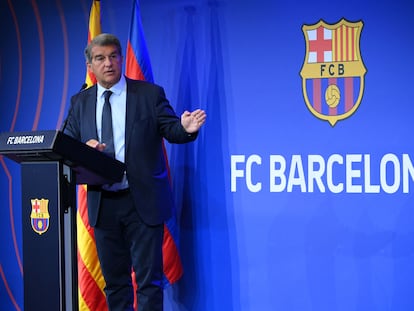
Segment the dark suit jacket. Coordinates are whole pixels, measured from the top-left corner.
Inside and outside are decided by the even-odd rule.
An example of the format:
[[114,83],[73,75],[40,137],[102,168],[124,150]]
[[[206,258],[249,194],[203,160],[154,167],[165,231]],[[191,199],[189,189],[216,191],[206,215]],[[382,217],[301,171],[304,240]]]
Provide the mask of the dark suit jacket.
[[[143,221],[150,225],[161,224],[171,216],[171,208],[173,203],[172,194],[162,144],[163,137],[172,143],[185,143],[195,140],[197,135],[186,133],[174,111],[165,97],[164,90],[159,86],[145,82],[127,79],[125,154],[126,173],[136,208]],[[64,132],[78,140],[86,143],[90,139],[98,139],[96,124],[96,109],[97,87],[96,85],[75,95],[71,99],[71,110],[68,115],[68,121]],[[88,190],[88,215],[91,226],[96,225],[99,210],[100,198],[101,193],[99,188],[90,186]]]

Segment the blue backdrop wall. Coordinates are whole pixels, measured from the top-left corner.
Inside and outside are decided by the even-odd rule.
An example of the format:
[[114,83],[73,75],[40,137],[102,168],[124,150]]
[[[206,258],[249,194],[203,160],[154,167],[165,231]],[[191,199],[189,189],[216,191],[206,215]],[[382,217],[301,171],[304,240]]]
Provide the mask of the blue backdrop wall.
[[[166,291],[166,310],[250,310],[344,310],[413,310],[414,300],[411,290],[414,286],[414,151],[412,143],[414,104],[411,94],[414,50],[414,5],[409,1],[335,1],[141,0],[142,20],[156,83],[162,85],[177,112],[200,107],[207,110],[208,121],[196,143],[185,146],[167,146],[173,176],[180,232],[180,246],[185,273],[182,279]],[[70,96],[79,90],[85,78],[84,47],[86,43],[90,1],[30,0],[24,1],[0,0],[0,131],[16,131],[58,128],[67,111]],[[0,310],[23,310],[21,227],[20,170],[16,164],[0,156]],[[116,34],[126,46],[132,1],[102,0],[102,31]],[[322,50],[314,41],[322,36],[331,46]]]

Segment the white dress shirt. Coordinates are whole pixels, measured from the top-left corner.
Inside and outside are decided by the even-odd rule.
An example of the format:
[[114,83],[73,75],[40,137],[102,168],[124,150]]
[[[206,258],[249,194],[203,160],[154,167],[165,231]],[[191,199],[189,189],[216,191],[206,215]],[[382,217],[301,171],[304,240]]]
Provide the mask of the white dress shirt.
[[[126,100],[126,81],[124,76],[122,74],[120,81],[109,89],[112,93],[109,99],[111,107],[114,143],[115,155],[116,159],[124,163],[125,161],[125,146]],[[103,87],[98,83],[97,87],[96,120],[98,137],[101,142],[102,120],[102,114],[104,102],[104,93],[107,89]],[[106,190],[115,191],[129,187],[128,184],[125,173],[122,182],[102,187]]]

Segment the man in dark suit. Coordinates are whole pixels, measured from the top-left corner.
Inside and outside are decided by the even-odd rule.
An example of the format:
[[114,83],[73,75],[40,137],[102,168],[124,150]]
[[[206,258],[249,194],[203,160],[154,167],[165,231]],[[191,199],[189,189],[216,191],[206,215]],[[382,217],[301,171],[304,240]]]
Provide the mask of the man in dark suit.
[[[163,137],[171,143],[185,143],[194,141],[201,126],[205,123],[206,113],[200,109],[190,112],[186,111],[178,118],[165,96],[163,89],[156,85],[141,81],[130,80],[122,75],[122,49],[119,41],[114,35],[102,34],[93,39],[84,51],[88,69],[96,76],[98,84],[78,93],[71,98],[71,111],[68,115],[65,133],[125,163],[126,171],[123,180],[116,184],[88,187],[88,212],[90,225],[94,227],[97,249],[102,271],[106,284],[105,290],[109,311],[133,310],[134,295],[131,283],[131,267],[135,269],[138,288],[138,311],[163,310],[163,294],[162,283],[163,275],[162,256],[163,224],[171,215],[171,209],[173,202],[162,144]],[[106,139],[108,124],[104,107],[110,105],[112,120],[111,138]]]

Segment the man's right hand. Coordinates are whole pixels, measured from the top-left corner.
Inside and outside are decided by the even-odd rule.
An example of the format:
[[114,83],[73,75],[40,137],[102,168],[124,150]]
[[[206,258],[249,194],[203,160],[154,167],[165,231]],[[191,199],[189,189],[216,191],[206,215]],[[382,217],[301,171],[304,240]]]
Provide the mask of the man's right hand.
[[105,143],[101,143],[98,141],[94,139],[91,139],[87,141],[86,144],[91,147],[98,150],[99,151],[103,151],[105,149],[106,145]]

